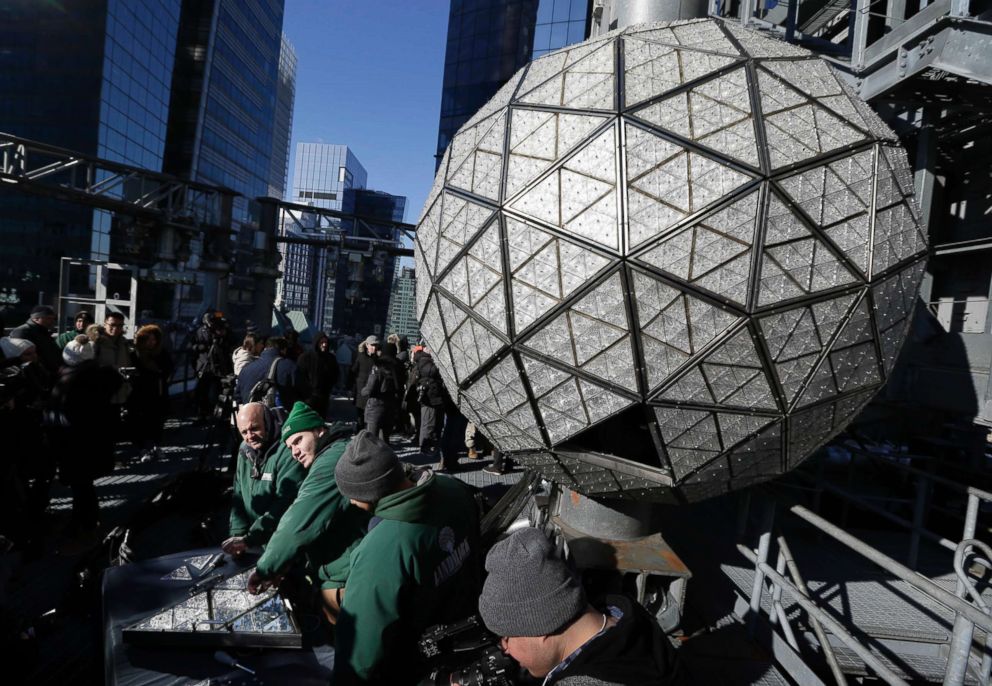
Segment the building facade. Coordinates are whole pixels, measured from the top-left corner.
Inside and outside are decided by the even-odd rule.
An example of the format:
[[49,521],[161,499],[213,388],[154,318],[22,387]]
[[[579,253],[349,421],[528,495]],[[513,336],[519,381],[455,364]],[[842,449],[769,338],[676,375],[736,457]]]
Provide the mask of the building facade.
[[254,265],[261,257],[254,251],[258,209],[251,200],[285,184],[286,154],[280,146],[288,145],[287,121],[284,117],[290,76],[295,77],[292,58],[281,51],[287,43],[282,35],[283,0],[184,0],[181,17],[165,170],[180,177],[229,188],[244,197],[236,198],[232,209],[233,237],[221,232],[193,242],[187,267],[196,273],[196,285],[181,286],[174,313],[181,318],[195,317],[206,309],[226,303],[229,316],[237,327],[256,308]]
[[281,198],[286,196],[293,113],[295,102],[295,88],[297,61],[295,50],[284,33],[281,40],[279,60],[278,77],[276,88],[276,105],[270,162],[268,197]]
[[412,267],[401,267],[394,275],[390,297],[386,328],[386,334],[396,333],[407,338],[412,343],[419,339],[419,331],[420,327],[416,309],[416,270]]
[[[157,171],[162,169],[181,0],[69,0],[59,3],[40,3],[26,0],[4,3],[0,24],[0,108],[0,130],[78,152]],[[107,212],[97,212],[85,206],[21,194],[3,193],[0,199],[0,306],[13,309],[12,317],[18,317],[39,302],[53,303],[58,293],[59,266],[62,256],[104,259],[128,255],[127,245],[111,245],[112,219]]]
[[[157,275],[175,268],[160,270],[159,225],[74,204],[17,194],[0,195],[0,300],[23,312],[39,301],[56,302],[61,256],[120,262],[142,268],[138,306],[161,318],[196,317],[205,309],[232,302],[246,312],[254,304],[255,218],[251,200],[285,185],[295,59],[282,34],[283,0],[65,0],[57,4],[12,0],[0,10],[0,71],[0,130],[96,157],[225,187],[243,195],[233,206],[234,235],[218,230],[203,239],[183,241],[172,257],[196,282],[186,288],[159,281]],[[131,187],[126,182],[113,192],[126,199]]]
[[[283,274],[278,285],[277,305],[283,309],[302,311],[317,329],[327,329],[333,317],[335,280],[339,251],[335,248],[324,248],[310,245],[280,243]],[[367,172],[352,150],[345,145],[300,142],[296,147],[292,189],[287,199],[294,203],[335,210],[342,210],[346,190],[365,188],[367,181]],[[335,221],[303,226],[285,216],[281,224],[281,234],[313,237],[325,230],[340,231],[340,223]]]

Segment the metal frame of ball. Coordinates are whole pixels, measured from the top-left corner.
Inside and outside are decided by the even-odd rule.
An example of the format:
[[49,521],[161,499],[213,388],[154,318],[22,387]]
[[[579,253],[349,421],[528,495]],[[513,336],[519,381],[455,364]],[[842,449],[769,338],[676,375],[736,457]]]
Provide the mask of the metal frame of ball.
[[[622,413],[639,414],[647,426],[650,438],[657,452],[658,467],[601,450],[589,450],[571,436],[562,442],[554,443],[544,425],[537,426],[543,447],[505,451],[520,462],[541,472],[545,477],[589,495],[658,500],[695,500],[767,480],[797,465],[824,442],[841,430],[884,384],[891,369],[880,348],[878,291],[896,282],[903,301],[902,319],[886,329],[896,340],[896,354],[909,322],[912,307],[907,295],[914,297],[926,253],[919,251],[867,279],[855,269],[862,281],[760,308],[757,313],[758,269],[751,265],[747,307],[743,308],[706,290],[630,261],[620,248],[614,256],[620,266],[628,330],[636,359],[636,391],[617,385],[601,377],[589,377],[595,384],[627,397],[638,396],[632,405],[590,425],[580,435]],[[762,337],[755,314],[766,315],[834,299],[845,293],[860,293],[834,334],[841,332],[862,299],[871,298],[872,339],[880,369],[878,382],[824,399],[796,411],[785,401],[766,347],[757,344],[763,371],[779,404],[777,412],[756,413],[780,418],[709,459],[690,472],[675,478],[654,410],[658,407],[694,407],[683,403],[648,401],[675,383],[744,326],[754,339]],[[446,384],[465,414],[487,435],[495,420],[487,420],[487,412],[499,413],[472,401],[463,393],[509,356],[523,383],[534,418],[543,416],[526,373],[521,353],[581,379],[584,375],[574,367],[521,344],[619,271],[614,264],[602,271],[596,279],[578,288],[525,327],[523,336],[515,334],[505,214],[522,219],[548,233],[582,245],[582,239],[507,208],[509,201],[518,199],[525,191],[504,198],[510,142],[509,98],[498,107],[486,106],[455,135],[442,163],[438,178],[421,218],[421,226],[433,203],[447,193],[490,208],[494,213],[441,270],[426,280],[423,247],[418,237],[418,313],[423,323],[428,317],[427,302],[439,293],[461,306],[462,313],[487,328],[501,340],[502,349],[457,383],[446,359],[438,360]],[[648,387],[645,380],[645,363],[641,342],[641,324],[636,314],[631,280],[634,271],[643,271],[711,304],[731,309],[747,320],[743,325],[731,327],[707,345],[703,353],[696,351],[660,386]],[[859,111],[866,124],[866,140],[813,157],[770,174],[763,123],[754,127],[761,158],[761,173],[729,158],[723,158],[724,165],[741,167],[754,178],[753,182],[663,231],[668,236],[712,216],[758,187],[760,200],[754,245],[762,244],[771,179],[780,179],[874,147],[898,146],[894,135],[861,104]],[[509,335],[499,335],[472,308],[438,284],[458,264],[493,221],[498,224],[502,257],[501,273]],[[450,150],[459,136],[476,124],[506,110],[498,201],[448,186],[445,179]],[[643,29],[637,26],[605,39],[614,41],[614,107],[624,99],[622,37]],[[675,142],[692,153],[694,144],[636,119],[636,125]],[[832,350],[829,342],[819,354],[819,361],[791,402],[797,402]],[[621,190],[619,231],[625,230],[627,179],[618,173],[616,183]],[[609,124],[622,130],[623,115],[636,108],[644,108],[646,100],[627,108],[614,108]],[[424,331],[425,339],[439,349],[448,346],[449,331],[438,307],[445,342],[437,343],[437,332]],[[583,144],[578,144],[535,177],[539,180],[564,164]],[[753,103],[756,64],[765,58],[744,57]],[[773,427],[780,428],[771,448],[758,440]],[[794,212],[800,208],[780,189],[775,194]],[[695,79],[663,95],[686,91],[706,79]],[[525,70],[521,70],[505,88],[517,89],[524,80]],[[822,238],[823,231],[807,218],[803,219],[814,236]],[[527,105],[532,110],[574,112],[582,111]],[[911,189],[903,189],[902,201],[912,210]],[[723,28],[732,43],[743,29]],[[586,143],[607,127],[605,123],[582,139]],[[878,211],[873,186],[869,216]],[[755,121],[765,116],[755,102],[752,110]],[[665,28],[699,22],[679,22],[647,28]],[[756,264],[763,252],[751,248]],[[499,436],[488,435],[496,446],[503,442]],[[700,411],[719,411],[713,406],[700,406]],[[532,187],[537,181],[533,177],[524,187]],[[720,155],[704,148],[707,157]],[[661,92],[649,100],[662,99]],[[704,20],[719,26],[723,22]]]

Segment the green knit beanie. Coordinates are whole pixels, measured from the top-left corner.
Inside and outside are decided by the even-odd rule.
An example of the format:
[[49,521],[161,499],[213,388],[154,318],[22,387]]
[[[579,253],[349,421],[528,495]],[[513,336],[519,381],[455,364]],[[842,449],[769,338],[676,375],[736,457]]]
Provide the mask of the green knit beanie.
[[325,426],[323,419],[313,409],[303,402],[297,401],[294,405],[289,415],[283,424],[281,438],[283,442],[287,441],[289,437],[302,431],[318,429]]

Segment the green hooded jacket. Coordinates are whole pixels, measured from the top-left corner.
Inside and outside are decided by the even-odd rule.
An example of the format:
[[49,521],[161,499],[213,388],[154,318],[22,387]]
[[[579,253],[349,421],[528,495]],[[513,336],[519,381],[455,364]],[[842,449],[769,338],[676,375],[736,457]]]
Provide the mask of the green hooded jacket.
[[243,442],[238,454],[230,519],[230,536],[244,536],[248,546],[265,545],[270,539],[282,516],[294,501],[307,472],[292,456],[291,451],[276,435],[276,441],[260,456],[253,456],[253,451]]
[[302,554],[306,555],[310,573],[315,575],[325,590],[344,586],[349,574],[349,555],[367,530],[369,515],[351,504],[339,492],[334,475],[335,467],[349,441],[333,426],[317,443],[317,456],[300,488],[295,500],[282,517],[264,553],[257,563],[257,571],[264,578],[271,578],[283,573]]
[[417,683],[423,675],[416,645],[423,631],[434,624],[462,619],[476,612],[481,576],[478,508],[468,487],[455,479],[428,473],[416,486],[385,497],[376,505],[372,527],[351,556],[352,581],[348,584],[335,632],[336,644],[334,686],[371,683],[396,685]]

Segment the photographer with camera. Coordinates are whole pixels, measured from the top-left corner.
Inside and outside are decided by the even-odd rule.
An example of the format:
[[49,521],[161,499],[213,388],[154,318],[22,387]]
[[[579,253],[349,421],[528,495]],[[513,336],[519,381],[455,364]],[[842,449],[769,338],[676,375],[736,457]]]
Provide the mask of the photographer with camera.
[[280,439],[274,413],[262,403],[255,402],[242,405],[236,417],[238,431],[243,439],[238,453],[230,518],[230,536],[221,546],[224,552],[236,556],[241,554],[249,547],[267,545],[281,518],[296,498],[301,484],[307,475],[306,469],[293,458],[288,446]]
[[347,424],[337,423],[328,427],[317,413],[303,402],[297,401],[283,426],[281,440],[289,449],[293,457],[307,473],[295,499],[281,518],[248,583],[249,592],[258,593],[278,582],[301,556],[305,556],[308,572],[319,583],[325,617],[333,624],[337,618],[344,586],[349,577],[350,554],[365,532],[368,524],[368,515],[357,508],[351,506],[339,490],[335,478],[335,468],[346,448],[351,431]]
[[359,432],[351,442],[335,468],[335,479],[342,495],[357,507],[374,515],[368,532],[351,555],[351,571],[336,630],[334,686],[372,683],[398,685],[417,683],[427,670],[417,651],[418,639],[428,626],[465,617],[474,611],[480,576],[479,516],[476,502],[468,487],[455,479],[423,469],[407,474],[389,445],[367,431]]
[[662,686],[676,683],[677,661],[674,649],[657,623],[641,606],[623,596],[608,595],[602,609],[591,606],[577,578],[557,553],[551,542],[540,530],[525,527],[493,546],[486,559],[487,576],[479,602],[479,612],[487,628],[501,637],[501,647],[534,677],[543,678],[543,686]]
[[219,312],[208,312],[203,315],[201,326],[195,331],[191,349],[197,356],[195,362],[195,370],[198,381],[194,392],[199,422],[204,424],[211,416],[221,390],[222,379],[234,371],[231,357],[235,344],[228,327],[227,322]]

